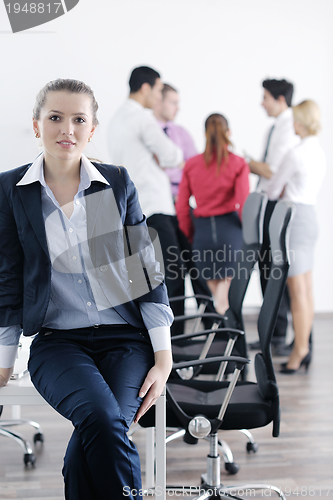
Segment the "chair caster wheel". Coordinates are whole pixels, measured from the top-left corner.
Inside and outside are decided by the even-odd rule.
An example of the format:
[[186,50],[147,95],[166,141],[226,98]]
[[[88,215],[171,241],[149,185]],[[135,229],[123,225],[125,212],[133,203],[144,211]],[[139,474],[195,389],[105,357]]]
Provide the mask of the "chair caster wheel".
[[225,463],[225,468],[227,472],[231,475],[234,475],[239,471],[240,465],[234,462],[228,462],[230,463]]
[[248,442],[246,445],[246,449],[248,453],[252,453],[250,452],[256,453],[258,449],[258,444],[255,442]]
[[24,456],[24,462],[25,466],[28,466],[30,464],[32,466],[34,466],[36,459],[35,455],[31,453],[32,454],[26,453]]
[[42,433],[36,433],[33,438],[34,443],[37,444],[35,443],[39,442],[43,443],[44,441],[44,437]]

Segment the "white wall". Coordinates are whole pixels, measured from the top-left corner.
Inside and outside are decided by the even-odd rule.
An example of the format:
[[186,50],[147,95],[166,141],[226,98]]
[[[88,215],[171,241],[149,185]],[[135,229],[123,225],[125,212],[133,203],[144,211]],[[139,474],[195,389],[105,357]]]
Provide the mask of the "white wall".
[[[108,161],[106,128],[110,117],[126,96],[128,76],[133,67],[145,64],[160,70],[163,79],[180,89],[182,109],[177,120],[191,131],[200,150],[203,146],[203,122],[207,115],[215,110],[224,113],[229,119],[237,152],[245,149],[256,158],[262,150],[262,137],[270,122],[260,105],[262,92],[261,82],[265,77],[287,78],[295,83],[294,104],[308,97],[316,100],[322,111],[323,130],[321,139],[328,161],[328,173],[317,204],[321,231],[317,247],[314,286],[317,311],[333,311],[332,215],[333,156],[330,141],[333,127],[332,72],[333,50],[333,0],[80,0],[79,4],[67,14],[47,24],[25,32],[12,34],[3,3],[0,4],[0,52],[1,70],[0,93],[1,110],[0,135],[2,159],[1,170],[6,170],[31,161],[37,152],[37,146],[31,130],[31,111],[36,93],[48,81],[57,77],[81,79],[93,87],[100,106],[100,127],[89,150],[89,155]],[[253,286],[247,298],[247,305],[257,305],[260,296],[257,287]]]

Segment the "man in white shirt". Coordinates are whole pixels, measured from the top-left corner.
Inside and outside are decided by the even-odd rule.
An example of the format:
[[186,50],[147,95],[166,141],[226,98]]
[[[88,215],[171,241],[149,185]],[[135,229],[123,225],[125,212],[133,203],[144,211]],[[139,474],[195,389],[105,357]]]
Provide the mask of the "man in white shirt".
[[[158,234],[163,254],[166,286],[170,297],[183,294],[183,285],[180,279],[181,265],[175,222],[175,209],[172,196],[170,180],[163,168],[174,168],[183,166],[183,152],[174,142],[170,140],[158,124],[151,110],[162,97],[162,91],[163,85],[158,72],[151,68],[144,66],[133,69],[129,80],[130,92],[129,97],[112,118],[109,129],[109,150],[111,162],[116,165],[123,165],[128,171],[137,189],[142,210],[146,217],[148,226],[154,228]],[[176,306],[172,305],[175,316],[182,313]]]
[[[253,159],[247,158],[251,172],[260,176],[257,189],[263,192],[267,190],[271,176],[279,169],[283,159],[290,149],[296,145],[299,141],[299,137],[295,134],[291,104],[293,92],[293,84],[284,80],[277,80],[276,79],[263,81],[264,92],[262,105],[266,111],[268,116],[276,118],[274,125],[270,128],[267,135],[264,153],[261,161],[254,161]],[[264,226],[263,245],[261,251],[261,258],[259,262],[261,285],[263,295],[267,285],[271,262],[268,228],[269,222],[277,200],[276,198],[270,199],[269,193],[267,192],[269,200],[266,209],[264,221]],[[285,354],[285,350],[284,346],[288,323],[287,315],[289,308],[289,299],[287,290],[286,288],[281,304],[277,321],[273,335],[272,342],[273,352],[276,354]],[[255,343],[250,346],[254,348],[259,346]]]

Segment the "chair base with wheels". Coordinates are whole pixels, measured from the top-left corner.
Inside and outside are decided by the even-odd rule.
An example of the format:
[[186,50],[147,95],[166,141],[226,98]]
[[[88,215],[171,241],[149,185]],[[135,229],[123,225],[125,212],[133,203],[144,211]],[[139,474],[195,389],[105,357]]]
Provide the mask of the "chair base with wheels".
[[32,404],[40,404],[45,402],[32,385],[28,373],[27,367],[30,351],[31,337],[27,337],[21,336],[17,360],[15,361],[14,374],[7,385],[0,389],[0,417],[1,417],[3,406],[11,406],[12,410],[12,419],[0,419],[0,435],[13,439],[24,449],[24,455],[23,459],[26,466],[35,464],[36,459],[29,441],[19,434],[9,428],[21,425],[31,425],[36,431],[33,437],[34,444],[43,443],[44,439],[42,428],[38,423],[32,420],[21,419],[21,405]]
[[[43,443],[44,439],[43,432],[41,427],[36,421],[22,419],[4,420],[0,419],[0,435],[11,438],[17,442],[23,448],[24,452],[23,460],[25,465],[27,466],[31,465],[32,467],[35,463],[36,459],[30,444],[22,435],[6,428],[19,425],[30,425],[37,430],[33,437],[34,444],[37,444],[38,442]],[[2,406],[0,406],[0,416],[2,412]]]
[[[171,486],[167,486],[166,491],[174,494],[178,492],[187,495],[198,494],[190,500],[223,499],[243,500],[244,496],[244,491],[249,491],[251,496],[255,496],[255,490],[265,490],[271,492],[275,492],[282,500],[286,500],[286,499],[282,491],[278,488],[274,486],[265,484],[249,484],[238,486],[225,486],[220,483],[220,457],[218,451],[219,445],[218,434],[214,433],[209,435],[207,439],[210,443],[210,451],[207,457],[207,472],[201,476],[201,486],[187,486],[181,487]],[[241,493],[243,496],[237,496],[237,492]]]
[[[218,440],[218,444],[219,450],[224,460],[224,466],[226,471],[231,475],[236,474],[239,470],[240,466],[234,461],[232,452],[227,442],[223,440]],[[182,436],[185,443],[194,445],[198,443],[198,439],[194,437],[187,433],[185,429],[178,429],[166,438],[166,444]],[[210,440],[207,436],[204,440]]]

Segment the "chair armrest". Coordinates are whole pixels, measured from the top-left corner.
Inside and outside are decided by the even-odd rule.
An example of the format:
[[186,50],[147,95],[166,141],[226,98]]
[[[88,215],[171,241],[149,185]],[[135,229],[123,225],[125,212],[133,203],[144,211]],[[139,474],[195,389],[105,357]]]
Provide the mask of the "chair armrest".
[[203,331],[192,333],[179,335],[171,337],[171,343],[175,342],[185,340],[192,338],[199,337],[203,335],[207,335],[211,333],[230,333],[229,337],[233,338],[237,338],[240,335],[244,335],[244,331],[232,328],[220,328],[216,329],[204,330]]
[[169,298],[169,302],[174,302],[188,299],[193,298],[201,300],[207,300],[213,302],[213,298],[210,296],[198,294],[197,295],[185,296],[185,295],[173,297]]
[[221,362],[234,362],[242,367],[250,363],[249,359],[237,356],[217,356],[215,357],[207,358],[200,360],[194,360],[181,362],[173,364],[173,370],[184,368],[212,363]]
[[200,314],[187,315],[183,315],[177,316],[174,318],[174,322],[188,320],[199,318],[215,318],[220,320],[221,321],[225,320],[227,318],[223,315],[221,315],[217,313],[198,313]]

